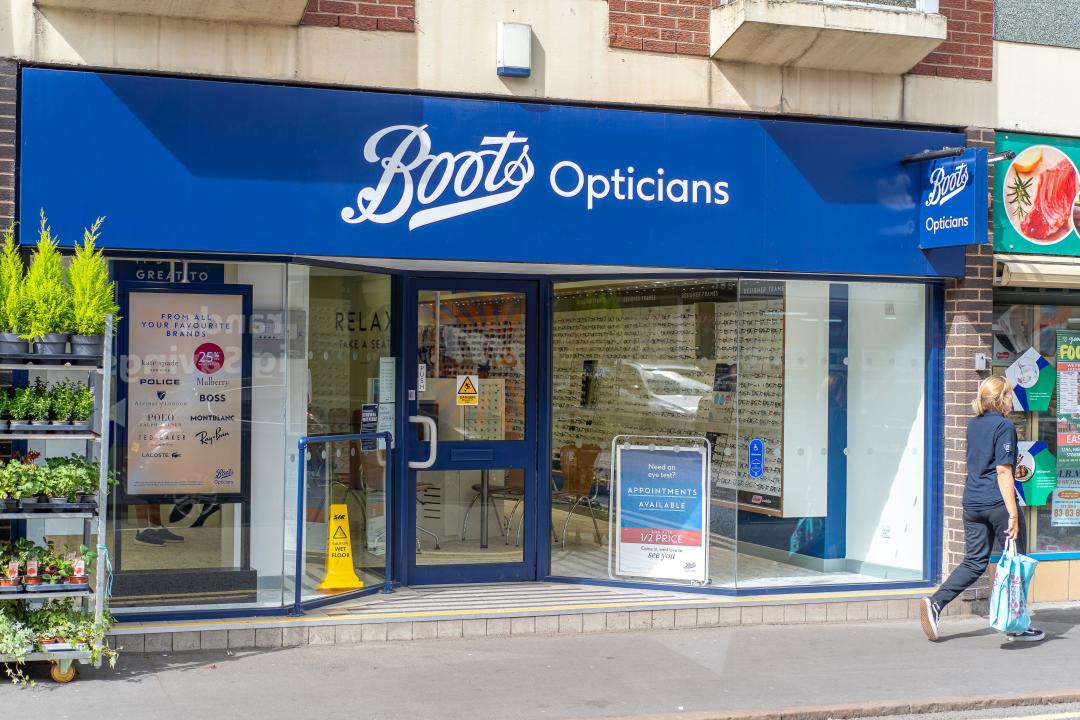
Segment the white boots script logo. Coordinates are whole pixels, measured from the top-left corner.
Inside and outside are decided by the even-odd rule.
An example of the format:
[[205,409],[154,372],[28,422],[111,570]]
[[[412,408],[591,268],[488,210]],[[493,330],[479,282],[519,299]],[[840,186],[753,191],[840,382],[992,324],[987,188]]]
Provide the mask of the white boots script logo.
[[944,167],[938,167],[934,169],[929,178],[932,187],[928,198],[925,203],[926,207],[941,206],[966,188],[969,178],[968,163],[962,163],[953,171],[947,175]]
[[[518,196],[533,176],[534,167],[529,155],[528,138],[517,137],[513,130],[502,136],[484,136],[479,144],[486,150],[431,153],[432,141],[425,129],[429,126],[397,125],[379,130],[369,138],[364,147],[364,159],[370,163],[378,163],[383,169],[377,186],[363,188],[357,195],[356,207],[344,207],[340,215],[346,223],[357,224],[366,221],[382,224],[395,222],[411,211],[415,202],[422,207],[411,214],[408,224],[410,230],[451,218],[509,202]],[[387,197],[396,178],[401,194]],[[439,203],[446,194],[449,201]]]

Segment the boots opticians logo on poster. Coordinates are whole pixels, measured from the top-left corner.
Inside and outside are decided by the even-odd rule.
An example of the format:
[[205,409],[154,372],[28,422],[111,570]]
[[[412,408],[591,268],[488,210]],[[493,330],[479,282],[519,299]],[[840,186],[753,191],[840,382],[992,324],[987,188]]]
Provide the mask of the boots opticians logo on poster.
[[[407,215],[410,230],[513,201],[533,178],[535,172],[527,137],[519,137],[514,130],[499,136],[482,136],[479,150],[433,152],[433,142],[427,125],[394,125],[375,132],[364,144],[363,159],[382,168],[378,183],[359,190],[355,206],[344,207],[340,214],[345,223],[394,223]],[[630,166],[597,173],[586,169],[573,160],[563,160],[554,165],[546,178],[553,192],[563,198],[583,198],[587,210],[592,210],[600,201],[724,205],[730,201],[728,181],[666,177],[663,167],[648,173]]]

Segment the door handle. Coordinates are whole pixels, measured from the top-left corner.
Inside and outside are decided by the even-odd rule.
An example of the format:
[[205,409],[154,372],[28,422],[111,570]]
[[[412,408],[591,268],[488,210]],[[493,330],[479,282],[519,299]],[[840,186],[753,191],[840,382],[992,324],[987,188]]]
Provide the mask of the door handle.
[[423,461],[409,461],[408,466],[411,469],[426,469],[431,467],[435,464],[437,455],[437,428],[436,424],[432,418],[425,416],[409,416],[409,422],[421,425],[426,428],[426,436],[424,440],[429,441],[429,454],[427,459]]

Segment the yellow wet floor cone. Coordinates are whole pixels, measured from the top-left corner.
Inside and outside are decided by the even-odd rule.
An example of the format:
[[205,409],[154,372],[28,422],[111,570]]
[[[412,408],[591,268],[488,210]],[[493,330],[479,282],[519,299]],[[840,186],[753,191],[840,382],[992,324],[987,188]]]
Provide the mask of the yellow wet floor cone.
[[326,575],[318,587],[318,591],[326,591],[361,588],[365,585],[356,574],[352,559],[350,530],[347,504],[332,504],[330,508],[331,520],[328,527],[328,539],[325,563]]

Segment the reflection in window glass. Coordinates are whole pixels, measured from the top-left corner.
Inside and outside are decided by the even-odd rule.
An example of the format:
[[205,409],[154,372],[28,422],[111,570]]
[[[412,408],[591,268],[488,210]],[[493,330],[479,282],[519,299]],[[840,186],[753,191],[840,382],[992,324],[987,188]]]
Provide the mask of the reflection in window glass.
[[[619,435],[704,438],[711,444],[710,583],[721,586],[766,586],[918,579],[923,576],[925,288],[917,284],[855,283],[725,279],[702,281],[588,281],[557,284],[553,327],[552,575],[607,577],[609,541],[607,534],[612,439]],[[762,453],[751,461],[747,448],[753,443]]]

